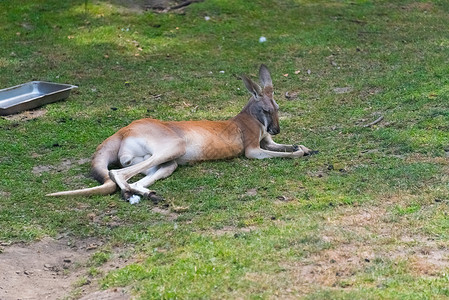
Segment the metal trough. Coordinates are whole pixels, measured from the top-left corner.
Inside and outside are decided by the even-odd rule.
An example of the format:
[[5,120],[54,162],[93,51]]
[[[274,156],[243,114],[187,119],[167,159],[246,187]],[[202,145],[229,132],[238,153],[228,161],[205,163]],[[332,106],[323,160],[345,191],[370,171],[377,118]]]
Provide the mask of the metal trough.
[[0,115],[8,115],[31,109],[50,103],[65,99],[69,96],[72,89],[77,88],[77,86],[67,84],[63,84],[39,81],[33,81],[1,90],[0,91]]

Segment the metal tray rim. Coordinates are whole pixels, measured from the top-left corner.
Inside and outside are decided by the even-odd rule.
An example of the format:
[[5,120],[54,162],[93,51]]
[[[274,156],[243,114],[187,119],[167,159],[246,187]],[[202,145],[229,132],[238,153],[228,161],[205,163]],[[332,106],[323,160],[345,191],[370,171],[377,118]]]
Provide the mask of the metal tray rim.
[[60,93],[65,92],[68,90],[71,90],[75,88],[78,88],[78,86],[69,84],[51,82],[43,81],[38,81],[34,80],[36,81],[32,81],[24,83],[14,86],[2,89],[0,89],[0,92],[7,91],[13,89],[18,88],[27,84],[40,83],[42,83],[52,85],[57,85],[62,86],[62,88],[53,92],[48,93],[35,97],[26,100],[21,102],[18,104],[14,104],[7,106],[2,106],[0,100],[0,109],[4,109],[5,110],[15,106],[17,106],[38,99],[50,96],[56,94]]

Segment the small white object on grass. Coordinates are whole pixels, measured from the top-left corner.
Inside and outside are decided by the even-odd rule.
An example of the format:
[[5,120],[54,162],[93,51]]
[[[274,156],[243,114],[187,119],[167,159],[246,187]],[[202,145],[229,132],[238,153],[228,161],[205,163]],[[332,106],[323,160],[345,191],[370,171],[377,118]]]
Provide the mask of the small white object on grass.
[[267,41],[266,37],[262,36],[259,38],[259,42],[262,43],[266,42]]
[[203,18],[207,21],[211,20],[210,19],[210,17],[208,16],[206,16]]
[[131,204],[135,204],[139,203],[141,198],[139,197],[141,196],[135,195],[131,196],[129,199],[129,203]]

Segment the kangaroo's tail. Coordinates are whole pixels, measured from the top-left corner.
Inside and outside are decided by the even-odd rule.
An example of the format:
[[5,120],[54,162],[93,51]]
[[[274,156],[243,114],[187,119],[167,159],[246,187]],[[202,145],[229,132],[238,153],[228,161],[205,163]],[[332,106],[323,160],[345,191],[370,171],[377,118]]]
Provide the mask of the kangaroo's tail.
[[117,162],[118,158],[118,153],[121,141],[121,137],[117,135],[113,135],[107,139],[97,147],[97,149],[92,160],[92,173],[95,179],[102,183],[102,185],[90,188],[58,192],[45,195],[48,196],[79,196],[102,195],[107,195],[116,191],[117,187],[116,183],[109,178],[109,171],[108,166],[113,163]]

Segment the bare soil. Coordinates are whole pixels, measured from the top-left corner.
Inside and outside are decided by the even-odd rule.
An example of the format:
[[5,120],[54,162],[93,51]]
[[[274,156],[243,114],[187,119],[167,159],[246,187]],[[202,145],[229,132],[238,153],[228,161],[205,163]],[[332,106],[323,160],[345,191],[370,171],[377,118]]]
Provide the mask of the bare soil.
[[43,108],[41,109],[30,110],[15,114],[2,117],[4,118],[11,121],[15,121],[19,122],[31,120],[37,118],[44,116],[47,112],[47,110]]
[[[130,299],[129,293],[123,289],[116,289],[104,291],[97,291],[100,289],[94,278],[90,279],[87,273],[86,263],[95,250],[103,245],[102,241],[90,239],[81,241],[72,241],[66,237],[58,240],[47,237],[36,243],[26,244],[2,245],[0,253],[0,300],[33,299],[45,299],[80,298],[84,300],[91,299],[104,299],[115,300]],[[122,267],[131,262],[118,256],[119,249],[112,259],[100,268],[105,271]]]
[[90,157],[77,160],[65,159],[59,164],[55,166],[53,165],[42,165],[34,166],[32,170],[32,173],[36,175],[42,175],[42,173],[49,172],[61,172],[66,171],[78,165],[82,165],[87,163],[91,161]]
[[[446,245],[439,243],[432,238],[411,230],[406,217],[396,220],[393,225],[390,220],[394,217],[388,208],[395,204],[407,201],[407,195],[397,195],[389,198],[380,206],[351,207],[339,209],[334,216],[328,218],[325,228],[321,237],[324,241],[331,243],[333,247],[311,255],[302,261],[294,263],[289,262],[284,265],[288,277],[294,280],[296,292],[300,294],[309,292],[315,286],[350,289],[359,274],[363,273],[365,269],[370,267],[376,259],[386,262],[390,261],[395,263],[406,262],[408,267],[408,273],[413,276],[420,277],[432,277],[441,275],[449,266],[449,256]],[[379,285],[383,278],[379,278]]]
[[[407,266],[404,272],[417,278],[437,278],[449,268],[449,254],[447,244],[438,241],[416,230],[417,224],[410,226],[407,216],[397,217],[392,211],[391,207],[412,202],[414,196],[405,194],[389,195],[382,204],[377,206],[367,205],[356,207],[349,206],[336,209],[334,213],[326,219],[319,238],[332,245],[328,248],[314,252],[298,261],[287,261],[281,264],[285,272],[273,274],[255,272],[246,274],[246,279],[255,282],[270,289],[276,281],[280,285],[273,298],[286,299],[296,299],[320,289],[341,289],[350,290],[366,273],[374,264],[382,262],[396,265],[403,264]],[[381,276],[372,284],[381,286],[386,279]],[[235,232],[234,228],[224,228],[223,232]],[[216,234],[222,234],[219,230]]]
[[161,12],[167,12],[173,10],[181,10],[191,4],[197,2],[204,1],[202,0],[127,0],[123,1],[115,0],[111,0],[111,2],[117,5],[121,5],[127,8],[138,10],[151,10]]

